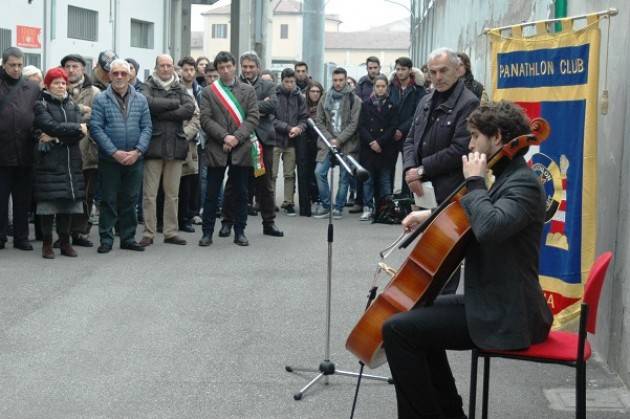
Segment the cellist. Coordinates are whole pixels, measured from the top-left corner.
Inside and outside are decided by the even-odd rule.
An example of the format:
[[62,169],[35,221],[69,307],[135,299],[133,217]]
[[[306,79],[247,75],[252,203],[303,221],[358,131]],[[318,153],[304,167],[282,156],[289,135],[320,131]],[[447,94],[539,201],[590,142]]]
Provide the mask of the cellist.
[[[445,350],[466,350],[475,348],[511,350],[526,348],[545,339],[552,323],[552,315],[545,301],[538,279],[539,254],[545,211],[545,195],[541,184],[524,159],[525,149],[512,160],[504,159],[488,171],[486,159],[515,137],[531,133],[529,121],[520,107],[512,103],[504,101],[482,105],[470,114],[467,125],[470,133],[469,154],[462,156],[464,176],[468,192],[461,201],[475,237],[466,250],[464,295],[440,295],[432,305],[419,307],[395,315],[385,323],[382,330],[385,350],[396,388],[398,415],[400,419],[419,418],[466,418]],[[403,219],[403,228],[409,231],[427,219],[431,211],[415,211]]]

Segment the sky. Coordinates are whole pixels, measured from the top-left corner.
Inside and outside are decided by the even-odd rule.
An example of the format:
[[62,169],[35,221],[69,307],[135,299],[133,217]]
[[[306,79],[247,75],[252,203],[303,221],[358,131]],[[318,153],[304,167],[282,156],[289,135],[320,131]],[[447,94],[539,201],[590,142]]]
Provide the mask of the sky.
[[[326,13],[331,14],[337,14],[343,22],[340,28],[341,31],[360,31],[410,16],[408,10],[410,0],[394,0],[397,2],[405,5],[407,9],[383,0],[326,0]],[[191,26],[193,31],[203,31],[203,19],[200,13],[207,9],[210,6],[193,5]],[[229,4],[230,0],[221,0],[216,4],[220,5]]]

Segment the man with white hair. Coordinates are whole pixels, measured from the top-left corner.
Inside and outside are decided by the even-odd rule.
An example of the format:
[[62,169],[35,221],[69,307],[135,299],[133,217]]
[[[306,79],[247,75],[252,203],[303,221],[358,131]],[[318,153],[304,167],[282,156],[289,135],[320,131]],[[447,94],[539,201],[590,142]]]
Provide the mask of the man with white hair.
[[[467,154],[470,135],[467,129],[467,119],[469,114],[479,106],[479,100],[470,90],[466,89],[463,80],[459,79],[459,71],[460,61],[455,51],[447,48],[439,48],[430,53],[427,64],[434,87],[432,92],[422,97],[416,110],[413,122],[403,146],[403,170],[406,182],[413,193],[418,196],[423,196],[423,182],[432,182],[437,203],[441,203],[464,179],[462,173],[462,156]],[[455,274],[443,293],[454,293],[457,288],[459,275]]]
[[110,85],[94,99],[90,124],[90,134],[99,146],[99,161],[98,166],[101,173],[101,196],[99,226],[100,244],[98,253],[108,253],[112,249],[114,237],[113,228],[118,221],[121,249],[140,251],[145,249],[135,241],[137,222],[135,208],[139,193],[143,175],[143,155],[147,152],[152,134],[152,124],[147,99],[130,85],[130,64],[121,58],[112,61],[109,73]]

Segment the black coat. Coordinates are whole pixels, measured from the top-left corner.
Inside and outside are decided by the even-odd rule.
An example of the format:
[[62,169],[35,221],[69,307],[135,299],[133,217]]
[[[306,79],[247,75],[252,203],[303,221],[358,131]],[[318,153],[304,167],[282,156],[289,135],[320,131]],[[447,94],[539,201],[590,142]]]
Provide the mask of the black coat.
[[[472,92],[465,88],[463,81],[459,80],[447,100],[435,109],[432,117],[431,106],[435,91],[423,97],[419,104],[413,123],[403,147],[403,170],[422,165],[424,169],[424,179],[432,182],[435,190],[436,198],[438,203],[444,199],[463,181],[461,156],[467,154],[470,136],[467,127],[467,117],[479,105],[479,101]],[[435,118],[431,125],[433,129],[429,128],[431,118]]]
[[553,319],[540,286],[538,277],[539,257],[545,210],[545,194],[539,181],[522,157],[517,157],[500,173],[495,165],[496,181],[488,192],[482,181],[475,181],[476,185],[469,184],[470,191],[460,201],[469,220],[475,239],[467,248],[465,270],[465,292],[464,297],[467,323],[471,339],[479,348],[505,350],[525,348],[546,338]]
[[[33,150],[32,146],[33,130],[33,107],[40,94],[39,86],[34,82],[23,80],[8,102],[4,104],[0,112],[0,167],[32,166],[33,162]],[[0,98],[5,98],[15,86],[2,68],[0,68]]]
[[147,99],[151,116],[153,130],[150,144],[144,159],[185,160],[188,153],[188,141],[183,130],[184,121],[191,119],[195,111],[195,105],[194,100],[179,81],[174,81],[169,90],[165,90],[160,84],[149,76],[142,89],[142,93]]
[[397,129],[401,131],[403,135],[403,140],[399,141],[399,148],[402,148],[402,144],[404,139],[408,134],[412,124],[414,115],[421,99],[426,93],[425,89],[415,83],[415,79],[412,79],[409,86],[405,90],[403,94],[400,89],[400,84],[395,76],[389,86],[389,96],[391,101],[398,109],[398,125]]
[[35,126],[38,132],[43,132],[50,136],[58,139],[60,143],[50,143],[50,150],[46,152],[40,152],[36,144],[35,149],[34,174],[34,192],[36,201],[44,201],[56,199],[64,199],[79,200],[84,197],[84,181],[82,173],[82,157],[79,142],[84,136],[80,128],[82,115],[77,105],[67,96],[62,102],[52,96],[45,90],[34,106]]
[[289,129],[298,126],[304,133],[308,127],[306,122],[309,117],[306,105],[306,100],[297,87],[293,91],[288,92],[280,86],[276,87],[277,106],[273,123],[275,129],[276,145],[282,147],[293,146],[298,137],[290,140],[288,136]]
[[275,85],[270,81],[264,80],[259,77],[252,83],[242,76],[239,81],[251,85],[256,91],[257,102],[259,113],[259,121],[255,131],[258,138],[265,146],[272,146],[276,145],[275,131],[273,121],[277,105],[277,99],[275,95]]
[[[393,137],[398,125],[398,110],[388,97],[380,110],[373,102],[371,98],[369,98],[362,103],[362,107],[359,125],[360,151],[360,161],[369,170],[380,168],[390,165],[397,150]],[[375,139],[383,151],[381,153],[377,153],[371,149],[370,144]]]

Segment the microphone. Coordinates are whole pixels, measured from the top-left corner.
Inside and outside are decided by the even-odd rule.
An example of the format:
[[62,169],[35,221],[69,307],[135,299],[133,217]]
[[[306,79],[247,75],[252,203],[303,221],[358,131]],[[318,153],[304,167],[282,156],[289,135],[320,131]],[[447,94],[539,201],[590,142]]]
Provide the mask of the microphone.
[[350,164],[352,170],[352,174],[360,181],[362,182],[366,181],[369,177],[369,172],[362,166],[350,155],[345,155],[346,159]]

